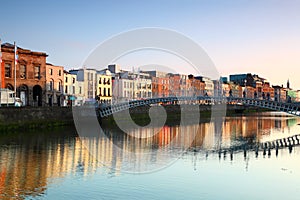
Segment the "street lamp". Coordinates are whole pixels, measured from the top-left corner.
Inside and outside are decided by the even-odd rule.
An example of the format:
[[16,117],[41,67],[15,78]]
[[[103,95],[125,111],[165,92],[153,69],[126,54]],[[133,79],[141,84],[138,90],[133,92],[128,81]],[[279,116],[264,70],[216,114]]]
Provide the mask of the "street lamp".
[[244,95],[245,93],[244,98],[246,98],[247,92],[247,80],[245,78],[244,83],[244,87],[245,85],[244,91]]

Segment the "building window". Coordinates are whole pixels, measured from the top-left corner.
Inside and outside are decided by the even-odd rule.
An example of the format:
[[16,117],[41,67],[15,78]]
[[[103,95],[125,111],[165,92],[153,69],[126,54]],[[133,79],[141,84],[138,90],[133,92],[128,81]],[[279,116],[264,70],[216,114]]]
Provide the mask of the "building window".
[[49,69],[49,74],[52,75],[53,75],[53,69]]
[[11,73],[12,69],[11,64],[5,63],[5,77],[7,78],[11,78]]
[[60,93],[61,91],[62,85],[60,80],[58,83],[58,88],[57,88]]
[[68,91],[68,86],[65,86],[65,92],[67,95]]
[[59,70],[58,73],[59,76],[61,76],[61,70]]
[[73,85],[75,82],[75,78],[73,78],[72,81]]
[[99,84],[103,84],[101,82],[101,78],[99,78]]
[[108,96],[112,96],[110,94],[110,88],[108,88]]
[[103,96],[106,96],[106,88],[104,88],[103,91]]
[[49,86],[49,90],[52,91],[53,89],[53,80],[50,80]]
[[75,93],[75,86],[72,86],[72,91],[74,95]]
[[79,90],[79,94],[83,93],[82,92],[82,89],[80,85]]
[[26,79],[26,65],[20,65],[20,78],[22,79]]
[[34,78],[36,79],[40,79],[41,78],[40,75],[40,66],[35,66],[34,69]]
[[65,83],[68,83],[68,77],[65,77]]

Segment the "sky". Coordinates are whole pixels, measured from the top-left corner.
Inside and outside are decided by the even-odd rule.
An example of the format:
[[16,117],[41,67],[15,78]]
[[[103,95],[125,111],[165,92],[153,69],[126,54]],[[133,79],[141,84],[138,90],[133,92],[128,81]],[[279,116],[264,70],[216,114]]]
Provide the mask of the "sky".
[[[88,0],[60,1],[52,0],[38,1],[34,0],[28,1],[12,1],[1,1],[0,37],[3,42],[16,42],[19,47],[48,53],[47,62],[57,65],[63,66],[67,69],[77,68],[81,67],[88,56],[98,45],[117,34],[139,28],[148,27],[155,27],[173,30],[190,38],[202,47],[214,63],[220,75],[225,76],[247,72],[257,74],[267,79],[274,85],[286,84],[288,78],[293,89],[300,89],[300,13],[300,1],[296,0],[225,0],[184,0],[118,1],[114,0],[106,1]],[[163,53],[159,55],[147,52],[142,55],[138,53],[115,61],[123,68],[131,68],[140,65],[155,64],[170,65],[179,72],[194,73],[185,68],[189,65]]]

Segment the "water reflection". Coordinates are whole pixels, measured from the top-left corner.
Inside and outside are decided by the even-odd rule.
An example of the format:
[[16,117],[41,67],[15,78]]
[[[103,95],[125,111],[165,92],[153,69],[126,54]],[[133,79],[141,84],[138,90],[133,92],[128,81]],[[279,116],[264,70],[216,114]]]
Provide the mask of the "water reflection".
[[[147,134],[151,134],[152,128],[132,130],[132,135],[145,135],[144,139],[138,139],[114,130],[105,130],[105,134],[111,139],[105,141],[102,137],[92,138],[89,137],[80,139],[75,133],[74,129],[54,131],[47,133],[29,133],[2,135],[0,137],[0,198],[3,199],[33,197],[42,195],[46,195],[47,188],[52,184],[57,184],[55,180],[70,176],[74,179],[87,176],[94,173],[98,169],[103,170],[103,174],[112,174],[117,177],[122,171],[114,169],[122,169],[137,159],[143,159],[153,164],[158,162],[162,162],[158,154],[154,155],[152,150],[158,150],[162,147],[167,147],[168,155],[176,154],[177,150],[187,146],[191,146],[204,150],[222,147],[228,147],[242,143],[250,143],[267,141],[285,137],[299,133],[299,119],[277,113],[268,113],[263,115],[257,115],[232,117],[226,118],[221,135],[215,134],[213,124],[209,123],[202,123],[199,125],[189,125],[184,127],[172,126],[166,126],[159,131],[159,133],[152,137],[147,137]],[[143,152],[152,152],[151,154],[141,154],[144,158],[129,158],[124,156],[121,151],[116,152],[113,147],[116,145],[126,151]],[[193,161],[197,157],[197,152],[192,152],[184,157]],[[191,135],[188,133],[195,131],[197,135]],[[89,152],[85,145],[88,145]]]

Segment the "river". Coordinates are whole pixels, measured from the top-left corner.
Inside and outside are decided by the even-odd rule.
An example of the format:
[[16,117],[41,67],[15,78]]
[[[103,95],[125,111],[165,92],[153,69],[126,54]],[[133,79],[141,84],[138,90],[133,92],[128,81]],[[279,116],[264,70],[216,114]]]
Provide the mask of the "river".
[[[132,130],[131,134],[125,134],[117,130],[110,129],[104,130],[104,136],[94,137],[79,137],[73,127],[54,130],[0,134],[0,199],[166,199],[299,199],[298,194],[300,190],[300,147],[296,145],[290,149],[285,147],[279,149],[276,155],[274,148],[267,154],[261,150],[257,154],[251,148],[244,151],[242,147],[289,137],[300,133],[300,119],[292,116],[277,112],[267,112],[228,117],[223,121],[222,132],[213,131],[213,124],[208,122],[197,124],[190,124],[180,128],[179,125],[165,126],[154,135],[149,137],[155,128]],[[134,138],[137,133],[142,139]],[[217,152],[222,149],[222,153]]]

